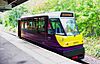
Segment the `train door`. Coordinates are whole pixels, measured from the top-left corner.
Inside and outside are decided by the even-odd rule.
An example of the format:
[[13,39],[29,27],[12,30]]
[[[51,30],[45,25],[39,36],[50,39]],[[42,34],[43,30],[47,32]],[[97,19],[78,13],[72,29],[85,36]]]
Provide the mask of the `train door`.
[[52,29],[52,27],[49,21],[48,23],[48,32],[47,41],[48,39],[47,45],[51,47],[55,46],[54,45],[55,39],[54,33]]
[[53,21],[52,24],[50,19],[48,22],[48,28],[47,26],[48,30],[48,32],[47,30],[48,34],[46,41],[47,39],[47,45],[49,48],[51,50],[57,53],[58,51],[58,49],[60,46],[57,41],[55,37],[55,32],[52,25],[54,23],[55,24]]
[[45,18],[47,17],[42,17],[38,18],[38,20],[36,24],[37,28],[37,34],[36,32],[38,42],[41,44],[44,44],[46,39],[45,40],[46,36],[46,22]]
[[60,46],[55,36],[56,35],[61,35],[61,36],[65,35],[63,28],[60,22],[59,18],[51,18],[48,23],[48,39],[49,45],[54,47],[57,48],[55,47],[60,47]]

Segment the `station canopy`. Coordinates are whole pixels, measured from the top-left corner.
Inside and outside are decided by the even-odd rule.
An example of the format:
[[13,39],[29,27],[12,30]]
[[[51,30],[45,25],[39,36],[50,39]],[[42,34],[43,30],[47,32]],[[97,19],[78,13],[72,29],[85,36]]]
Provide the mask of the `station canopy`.
[[1,12],[12,9],[14,7],[18,5],[23,3],[24,2],[29,0],[0,0],[0,12]]

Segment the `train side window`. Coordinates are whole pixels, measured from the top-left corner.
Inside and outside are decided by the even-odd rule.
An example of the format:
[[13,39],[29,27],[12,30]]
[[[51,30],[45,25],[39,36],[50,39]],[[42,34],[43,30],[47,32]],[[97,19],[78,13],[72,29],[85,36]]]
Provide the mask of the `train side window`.
[[32,29],[34,33],[36,30],[36,21],[32,21]]
[[27,29],[27,22],[23,23],[25,24],[25,29]]
[[53,30],[52,30],[50,22],[48,22],[48,34],[54,34]]
[[34,18],[34,20],[32,22],[32,30],[33,32],[37,32],[38,30],[38,18]]
[[38,22],[38,32],[45,32],[45,22],[43,18],[40,18]]
[[22,29],[26,28],[24,26],[24,22],[22,20],[21,25],[21,29]]
[[38,33],[36,32],[41,33],[45,33],[46,32],[45,25],[45,17],[40,17],[42,18],[34,18],[34,20],[23,21],[22,24],[22,26],[21,26],[23,30],[26,30],[27,32],[34,33]]
[[27,24],[27,29],[29,30],[33,30],[32,25],[33,27],[33,22],[32,21],[28,21]]
[[61,24],[59,19],[57,18],[53,18],[51,19],[50,20],[51,24],[53,28],[54,33],[60,35],[64,35],[65,34]]
[[27,22],[25,21],[21,21],[21,29],[23,30],[27,30]]
[[21,21],[21,29],[25,29],[25,22],[23,21]]

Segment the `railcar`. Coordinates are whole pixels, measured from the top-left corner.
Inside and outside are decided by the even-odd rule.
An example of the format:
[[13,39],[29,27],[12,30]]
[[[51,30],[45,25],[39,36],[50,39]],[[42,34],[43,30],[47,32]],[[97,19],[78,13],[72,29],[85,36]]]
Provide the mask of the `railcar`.
[[76,23],[75,18],[74,12],[66,11],[62,11],[58,12],[52,12],[41,14],[26,16],[22,16],[22,17],[18,19],[18,36],[21,38],[23,38],[39,44],[40,45],[46,48],[51,50],[64,56],[72,59],[75,60],[83,59],[84,57],[85,52],[84,50],[83,43],[83,39],[82,34],[78,31],[78,27]]

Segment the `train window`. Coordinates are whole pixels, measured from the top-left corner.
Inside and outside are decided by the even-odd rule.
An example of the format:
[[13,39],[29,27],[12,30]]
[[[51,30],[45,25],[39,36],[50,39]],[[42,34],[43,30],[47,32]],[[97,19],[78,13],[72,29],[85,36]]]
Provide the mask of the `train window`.
[[79,34],[79,32],[76,24],[75,19],[71,18],[68,19],[64,18],[62,19],[61,20],[62,24],[64,29],[66,33],[66,35],[70,36]]
[[42,33],[40,32],[45,32],[45,21],[43,19],[39,18],[37,19],[39,20],[35,20],[35,28],[37,32]]
[[22,21],[21,24],[22,22],[21,29],[24,30],[33,30],[33,22],[31,21]]
[[22,21],[22,24],[21,29],[31,33],[38,33],[36,32],[41,33],[45,32],[45,20],[44,19],[46,18],[41,17],[43,18],[34,18],[34,20]]
[[39,29],[37,29],[41,32],[44,32],[45,30],[45,22],[42,20],[40,20],[39,23]]
[[21,27],[22,29],[25,28],[24,22],[21,22]]
[[24,22],[25,28],[26,30],[27,28],[27,22]]
[[49,19],[51,20],[51,24],[53,28],[53,30],[55,34],[64,35],[64,31],[62,27],[59,19],[57,18],[51,18],[53,19]]
[[21,29],[24,29],[25,27],[25,22],[22,21],[21,24]]
[[33,30],[32,25],[33,27],[33,22],[32,21],[28,21],[27,24],[27,29],[29,30]]
[[53,34],[53,30],[52,30],[50,22],[48,22],[48,34]]

